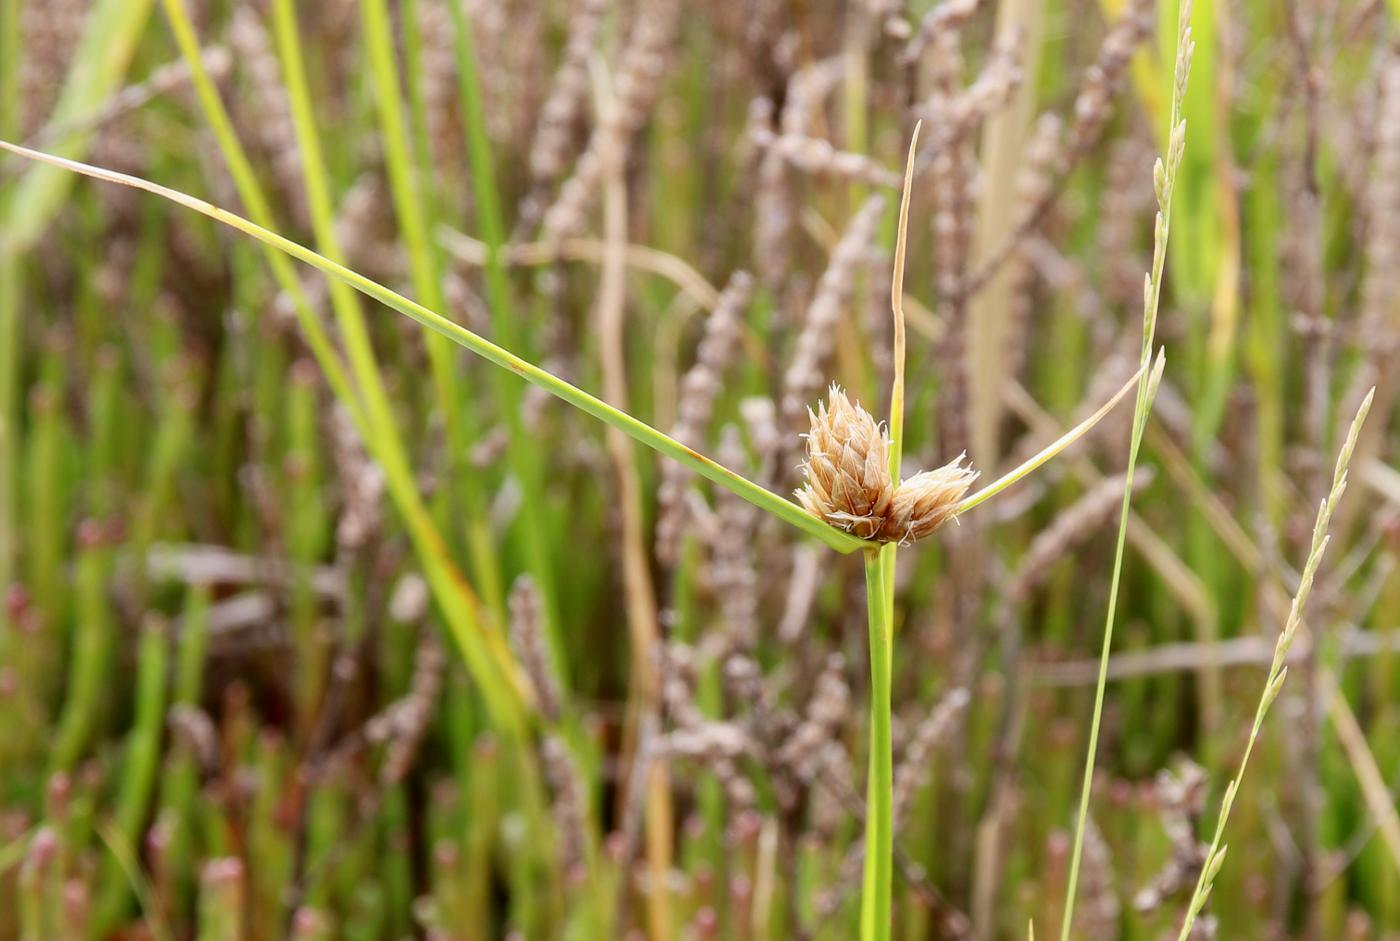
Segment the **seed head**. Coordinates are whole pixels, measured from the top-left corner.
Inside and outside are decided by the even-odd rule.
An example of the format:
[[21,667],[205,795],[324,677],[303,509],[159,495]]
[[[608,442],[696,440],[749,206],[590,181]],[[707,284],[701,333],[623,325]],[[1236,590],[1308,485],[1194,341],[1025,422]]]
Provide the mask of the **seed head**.
[[852,403],[842,389],[833,382],[825,402],[820,402],[816,414],[808,407],[810,430],[807,436],[807,460],[804,465],[805,485],[795,493],[799,503],[812,514],[838,528],[864,539],[874,539],[884,525],[894,497],[894,489],[889,471],[888,442],[884,429],[857,403]]
[[857,403],[853,403],[839,386],[831,384],[826,401],[819,403],[816,413],[809,408],[810,431],[807,435],[807,460],[804,465],[805,484],[796,493],[797,501],[811,514],[862,539],[906,543],[925,537],[955,515],[956,505],[979,474],[964,464],[965,454],[944,467],[916,474],[896,487],[889,471],[889,442],[884,429]]
[[808,513],[860,538],[883,542],[911,542],[922,539],[953,517],[959,502],[978,474],[963,462],[965,454],[942,468],[920,472],[896,487],[889,473],[889,438],[868,411],[852,400],[834,383],[816,411],[805,410],[813,426],[806,436],[806,462],[803,466],[806,480],[796,497]]
[[891,541],[906,544],[925,537],[955,515],[957,504],[980,474],[964,463],[965,453],[946,465],[933,470],[921,472],[902,482],[895,492],[889,513],[878,537],[881,541]]

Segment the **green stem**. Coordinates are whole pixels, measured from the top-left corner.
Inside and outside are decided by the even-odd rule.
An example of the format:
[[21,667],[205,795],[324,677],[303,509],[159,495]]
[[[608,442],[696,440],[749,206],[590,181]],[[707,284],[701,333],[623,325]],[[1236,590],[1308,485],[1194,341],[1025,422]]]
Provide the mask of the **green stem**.
[[1135,406],[1120,515],[1090,731],[1085,762],[1060,935],[1061,941],[1069,941],[1072,925],[1107,682],[1108,664],[1111,652],[1136,463],[1161,366],[1149,373],[1170,229],[1173,195],[1184,142],[1185,125],[1181,118],[1181,106],[1191,57],[1190,20],[1191,0],[1184,0],[1180,8],[1169,135],[1165,161],[1159,158],[1154,167],[1154,188],[1158,201],[1152,265],[1144,291],[1143,329]]
[[866,550],[865,563],[871,672],[870,733],[870,781],[866,821],[865,851],[866,855],[866,890],[862,898],[861,941],[887,941],[891,936],[892,854],[893,824],[893,782],[891,720],[892,627],[885,599],[883,554],[877,549]]
[[[139,848],[139,840],[155,786],[161,751],[161,735],[164,726],[169,654],[169,644],[164,622],[153,618],[142,626],[138,657],[136,707],[133,727],[129,735],[116,797],[117,805],[112,829],[102,835],[112,852],[111,860],[103,866],[96,918],[99,933],[104,936],[124,918],[132,885],[130,874],[140,870],[127,865]],[[138,895],[148,916],[154,914],[149,906],[149,894],[138,884]]]
[[[20,268],[18,260],[7,253],[0,253],[0,586],[12,583],[15,561],[18,506],[14,470],[18,457],[18,396]],[[18,136],[20,104],[20,10],[23,0],[0,0],[0,136]],[[10,187],[6,187],[6,193],[0,197],[0,218],[9,219]],[[4,624],[0,622],[0,644],[4,643],[7,632]]]

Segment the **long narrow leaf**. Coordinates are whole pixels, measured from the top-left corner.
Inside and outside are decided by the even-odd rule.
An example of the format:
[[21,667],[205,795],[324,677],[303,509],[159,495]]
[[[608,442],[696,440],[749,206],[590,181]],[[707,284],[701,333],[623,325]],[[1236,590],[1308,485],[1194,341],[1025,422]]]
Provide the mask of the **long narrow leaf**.
[[[867,545],[864,541],[843,532],[810,515],[790,501],[733,472],[638,419],[615,408],[422,305],[287,238],[203,200],[145,179],[49,154],[0,139],[0,148],[14,154],[99,180],[142,190],[207,216],[307,264],[394,309],[500,367],[505,368],[651,448],[679,462],[763,510],[799,528],[845,554]],[[0,251],[6,250],[6,242],[0,242]]]

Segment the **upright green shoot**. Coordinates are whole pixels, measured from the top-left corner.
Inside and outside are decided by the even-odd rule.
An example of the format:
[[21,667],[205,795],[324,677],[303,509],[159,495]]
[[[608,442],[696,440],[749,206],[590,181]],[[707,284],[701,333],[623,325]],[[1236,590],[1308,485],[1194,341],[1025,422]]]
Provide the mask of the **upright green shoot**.
[[[892,918],[893,776],[891,729],[891,693],[895,543],[889,543],[879,549],[867,549],[865,560],[871,670],[870,748],[861,926],[862,941],[889,938]],[[903,290],[909,204],[921,121],[911,135],[900,207],[893,264],[891,299],[893,322],[893,378],[890,400],[890,432],[889,463],[892,481],[899,481],[904,431],[906,335],[903,308]]]
[[1159,158],[1154,164],[1154,189],[1158,205],[1152,266],[1144,281],[1143,329],[1138,385],[1115,552],[1097,682],[1060,933],[1061,941],[1070,939],[1090,801],[1107,680],[1137,457],[1154,391],[1153,379],[1147,368],[1151,361],[1170,227],[1173,192],[1185,142],[1185,123],[1181,115],[1193,47],[1190,27],[1191,1],[1185,0],[1180,7],[1176,43],[1176,53],[1166,160]]

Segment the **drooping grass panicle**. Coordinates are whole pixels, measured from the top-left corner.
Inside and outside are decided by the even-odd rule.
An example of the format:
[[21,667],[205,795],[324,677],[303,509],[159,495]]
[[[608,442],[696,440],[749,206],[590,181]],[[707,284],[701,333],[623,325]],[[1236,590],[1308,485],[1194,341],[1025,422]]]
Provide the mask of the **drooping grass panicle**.
[[1332,516],[1347,487],[1349,466],[1363,425],[1374,398],[1374,387],[1362,401],[1338,455],[1329,492],[1320,503],[1312,532],[1309,550],[1284,626],[1278,638],[1238,770],[1224,791],[1212,838],[1178,935],[1178,941],[1188,941],[1194,925],[1211,893],[1215,878],[1224,862],[1227,846],[1223,841],[1224,831],[1265,718],[1282,688],[1288,672],[1287,661],[1289,651],[1303,626],[1303,613],[1319,567],[1331,537],[1328,531]]

